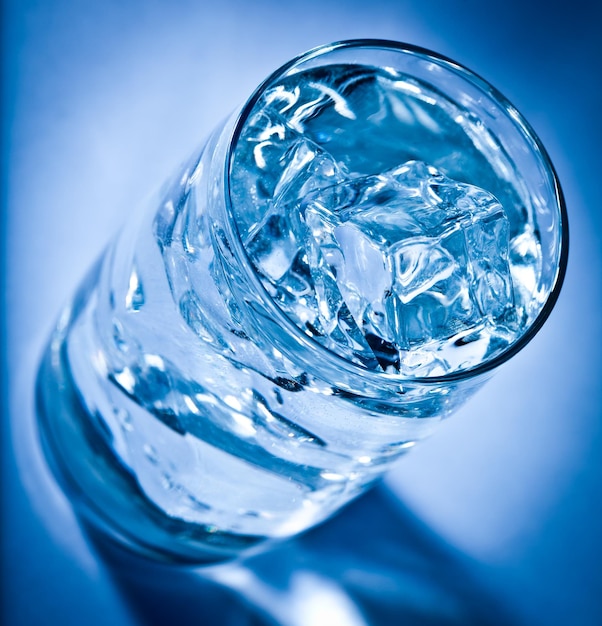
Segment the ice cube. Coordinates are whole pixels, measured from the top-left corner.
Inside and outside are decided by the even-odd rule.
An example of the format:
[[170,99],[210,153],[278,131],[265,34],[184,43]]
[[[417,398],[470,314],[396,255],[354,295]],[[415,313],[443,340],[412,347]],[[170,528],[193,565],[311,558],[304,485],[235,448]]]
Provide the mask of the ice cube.
[[418,161],[411,161],[382,174],[356,178],[310,194],[301,203],[301,212],[310,236],[306,241],[311,275],[317,277],[332,276],[336,284],[336,296],[342,299],[384,369],[403,369],[410,362],[412,371],[425,375],[434,368],[446,368],[444,348],[484,329],[510,330],[513,323],[513,292],[508,260],[508,223],[503,209],[494,196],[476,187],[451,180],[434,168]]
[[303,245],[304,231],[294,207],[298,200],[312,192],[344,180],[344,173],[328,153],[312,142],[301,137],[296,137],[289,141],[289,145],[279,161],[279,178],[273,179],[272,198],[267,200],[261,208],[260,220],[249,226],[245,244],[256,266],[262,274],[272,281],[278,281],[288,272],[300,247]]
[[[310,140],[298,135],[285,125],[281,155],[266,174],[267,183],[256,183],[256,189],[269,184],[271,197],[256,203],[255,222],[247,222],[247,231],[243,236],[246,249],[267,291],[287,314],[308,333],[319,337],[337,352],[352,360],[372,367],[377,366],[374,355],[339,293],[336,281],[327,262],[311,258],[312,249],[308,244],[307,226],[299,211],[299,199],[346,179],[347,173],[328,153]],[[255,174],[251,174],[249,180],[253,182]],[[273,176],[276,165],[278,177]]]
[[253,236],[268,219],[275,205],[283,205],[288,197],[303,195],[312,190],[343,180],[345,174],[333,158],[316,144],[296,131],[277,109],[278,102],[272,102],[272,105],[251,116],[237,145],[235,163],[231,173],[231,188],[236,212],[236,221],[243,240]]

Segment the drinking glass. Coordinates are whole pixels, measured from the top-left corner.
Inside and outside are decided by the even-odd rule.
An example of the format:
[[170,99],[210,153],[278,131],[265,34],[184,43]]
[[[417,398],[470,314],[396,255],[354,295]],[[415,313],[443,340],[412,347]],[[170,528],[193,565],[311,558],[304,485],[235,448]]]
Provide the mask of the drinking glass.
[[[319,47],[289,62],[268,77],[241,108],[225,120],[152,199],[139,206],[97,262],[62,315],[42,359],[37,384],[39,426],[46,457],[78,514],[88,523],[134,552],[161,560],[198,563],[226,560],[276,539],[293,535],[321,522],[374,483],[402,455],[468,399],[496,369],[524,347],[542,327],[558,296],[567,261],[568,235],[564,201],[553,166],[531,127],[508,101],[488,83],[454,61],[415,46],[382,40],[353,40]],[[496,235],[509,241],[506,252],[469,261],[469,275],[480,263],[492,277],[501,262],[521,284],[489,282],[489,307],[505,293],[504,323],[514,334],[485,341],[473,327],[456,336],[443,358],[437,349],[412,362],[416,322],[428,318],[434,325],[427,339],[443,324],[415,304],[404,345],[391,358],[390,344],[355,338],[355,321],[338,310],[331,329],[320,329],[287,307],[295,294],[274,290],[283,281],[280,269],[272,277],[265,257],[258,260],[254,234],[268,227],[265,216],[282,181],[285,156],[309,149],[309,161],[346,172],[342,183],[330,170],[287,182],[315,195],[315,176],[323,175],[336,194],[387,179],[380,174],[393,171],[398,178],[424,162],[431,194],[485,199]],[[476,239],[491,231],[458,216],[451,229]],[[449,252],[419,258],[441,279],[440,262]],[[305,88],[317,89],[318,99],[308,108],[295,102]],[[296,258],[311,279],[317,268],[308,268],[309,248]],[[270,100],[281,107],[265,122],[262,107]],[[352,106],[344,99],[367,85],[376,90],[356,97]],[[290,242],[270,221],[274,239]],[[375,227],[377,239],[388,227],[386,219]],[[263,179],[248,169],[251,156]]]

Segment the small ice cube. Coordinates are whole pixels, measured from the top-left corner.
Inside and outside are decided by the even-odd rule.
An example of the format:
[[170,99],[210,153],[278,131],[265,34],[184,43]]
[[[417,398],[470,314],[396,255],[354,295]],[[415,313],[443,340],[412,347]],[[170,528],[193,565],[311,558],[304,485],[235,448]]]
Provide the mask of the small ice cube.
[[274,204],[282,204],[286,197],[292,197],[343,180],[344,173],[336,162],[327,152],[292,128],[277,110],[265,108],[248,119],[244,133],[238,141],[235,166],[231,173],[231,187],[238,228],[243,239],[254,233],[268,218]]
[[286,165],[274,189],[274,206],[281,208],[291,203],[296,203],[311,192],[320,189],[343,182],[347,175],[345,170],[323,149],[313,142],[304,138],[300,138],[289,149],[285,157]]
[[322,149],[312,142],[303,138],[293,137],[280,160],[279,178],[273,180],[272,199],[266,201],[261,208],[262,214],[257,216],[260,220],[250,226],[246,238],[246,246],[257,268],[271,281],[278,281],[289,271],[296,255],[303,245],[304,233],[300,231],[303,227],[297,218],[297,214],[292,207],[301,198],[312,192],[344,180],[344,173],[334,160]]
[[375,359],[353,317],[339,294],[335,278],[330,272],[328,263],[311,259],[311,249],[307,244],[307,227],[298,210],[300,198],[345,180],[346,172],[327,152],[311,141],[287,129],[285,136],[287,145],[278,161],[277,177],[270,172],[271,198],[256,204],[255,223],[247,223],[245,246],[268,292],[278,303],[282,309],[310,334],[319,336],[336,347],[336,351],[357,362],[374,364]]

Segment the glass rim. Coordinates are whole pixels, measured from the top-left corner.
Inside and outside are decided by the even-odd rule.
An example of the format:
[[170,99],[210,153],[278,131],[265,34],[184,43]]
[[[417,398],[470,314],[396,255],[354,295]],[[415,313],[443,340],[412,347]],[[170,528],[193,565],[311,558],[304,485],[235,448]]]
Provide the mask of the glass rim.
[[[352,378],[359,377],[364,385],[368,382],[380,386],[392,386],[398,391],[400,386],[416,384],[423,385],[437,385],[474,378],[497,368],[518,353],[534,338],[548,318],[558,299],[566,273],[569,246],[568,221],[565,198],[555,168],[543,144],[529,123],[504,95],[478,74],[461,64],[437,52],[412,44],[392,40],[367,38],[344,40],[315,47],[295,57],[271,73],[255,90],[237,114],[226,154],[224,175],[226,209],[231,230],[234,253],[239,260],[243,260],[244,273],[257,293],[261,295],[262,303],[284,329],[295,338],[296,342],[315,352],[316,356],[327,360],[333,367],[343,371]],[[505,110],[537,150],[539,158],[550,177],[558,208],[558,226],[560,230],[560,252],[554,278],[550,282],[551,288],[541,309],[521,336],[492,358],[468,368],[436,376],[413,376],[368,369],[334,352],[303,331],[278,305],[266,290],[244,246],[234,215],[230,179],[235,149],[242,133],[243,127],[264,91],[278,79],[290,73],[295,67],[332,52],[353,48],[372,49],[414,55],[454,72],[481,90],[490,94],[501,109]]]

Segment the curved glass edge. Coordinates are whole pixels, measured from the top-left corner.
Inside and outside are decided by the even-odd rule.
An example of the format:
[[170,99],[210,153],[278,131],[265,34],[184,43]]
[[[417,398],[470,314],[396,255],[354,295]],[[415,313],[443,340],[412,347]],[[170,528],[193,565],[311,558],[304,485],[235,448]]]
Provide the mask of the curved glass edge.
[[[234,251],[239,259],[251,284],[262,299],[262,303],[278,323],[288,331],[298,345],[328,361],[330,365],[343,371],[350,377],[377,385],[390,387],[392,392],[399,392],[400,386],[411,385],[436,386],[451,383],[456,383],[490,373],[518,353],[532,340],[542,327],[556,304],[564,281],[568,261],[569,241],[568,218],[565,199],[556,171],[545,148],[532,127],[513,104],[498,90],[478,74],[450,58],[423,47],[387,39],[352,39],[319,46],[297,56],[270,74],[256,89],[240,110],[230,138],[224,173],[224,191],[227,215],[226,221]],[[230,185],[230,177],[235,149],[247,119],[263,93],[275,80],[294,73],[296,67],[335,51],[356,48],[371,49],[410,54],[423,58],[460,75],[475,86],[490,94],[508,113],[537,150],[553,185],[559,211],[560,248],[556,273],[550,284],[551,289],[541,310],[523,334],[503,351],[493,358],[473,367],[439,376],[425,377],[412,377],[369,370],[351,362],[320,344],[302,331],[278,306],[268,294],[255,271],[242,242],[234,216]]]
[[102,256],[92,268],[81,286],[71,307],[66,309],[41,358],[35,383],[35,397],[39,443],[47,463],[57,482],[69,498],[86,532],[98,529],[106,539],[145,559],[181,565],[208,565],[233,560],[265,550],[277,540],[265,536],[237,534],[173,517],[167,514],[148,497],[134,476],[122,466],[108,442],[98,435],[97,426],[75,382],[67,354],[66,339],[80,312],[80,305],[97,282],[102,263]]

